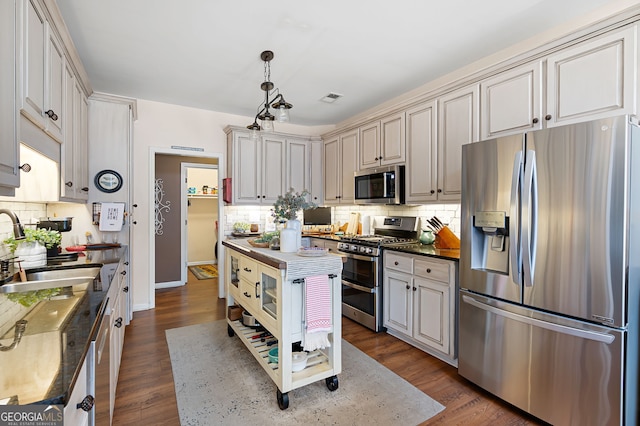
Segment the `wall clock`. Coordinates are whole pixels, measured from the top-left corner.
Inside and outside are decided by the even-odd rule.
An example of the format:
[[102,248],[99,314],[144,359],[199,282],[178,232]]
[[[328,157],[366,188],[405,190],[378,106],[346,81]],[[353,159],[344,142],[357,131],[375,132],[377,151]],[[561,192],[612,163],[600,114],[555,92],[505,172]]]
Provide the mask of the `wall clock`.
[[94,179],[94,183],[99,190],[106,193],[112,193],[118,191],[123,186],[123,181],[121,175],[116,171],[106,169],[108,170],[103,170],[97,173]]

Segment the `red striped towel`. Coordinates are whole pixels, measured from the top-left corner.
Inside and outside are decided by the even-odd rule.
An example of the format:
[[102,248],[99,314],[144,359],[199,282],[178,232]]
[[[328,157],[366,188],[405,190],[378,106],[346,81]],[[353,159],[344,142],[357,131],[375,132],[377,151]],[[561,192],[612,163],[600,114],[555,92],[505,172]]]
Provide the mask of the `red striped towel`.
[[309,351],[330,346],[327,333],[331,331],[332,322],[331,301],[331,288],[329,284],[329,279],[327,275],[305,277],[305,295],[306,327],[303,345],[305,350]]
[[319,276],[313,276],[305,278],[306,288],[306,328],[308,333],[320,331],[330,331],[331,327],[331,293],[329,285],[329,280],[327,275],[321,275]]

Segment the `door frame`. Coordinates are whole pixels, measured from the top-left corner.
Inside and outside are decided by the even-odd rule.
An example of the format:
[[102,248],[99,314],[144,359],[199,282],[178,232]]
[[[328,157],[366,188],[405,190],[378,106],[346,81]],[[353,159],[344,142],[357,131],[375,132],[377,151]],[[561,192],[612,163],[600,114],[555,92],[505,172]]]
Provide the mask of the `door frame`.
[[[156,176],[155,163],[156,155],[172,155],[186,157],[194,157],[218,160],[218,187],[222,189],[222,177],[226,176],[225,167],[225,157],[223,153],[215,152],[210,152],[198,149],[154,147],[149,147],[149,181],[148,200],[150,208],[148,213],[149,257],[149,268],[148,272],[149,276],[150,296],[151,306],[155,306],[155,290],[162,287],[156,286],[155,269],[155,258],[156,254],[155,245],[155,174]],[[218,199],[218,212],[219,218],[224,217],[224,203],[221,196]],[[218,266],[219,283],[224,283],[224,267]],[[218,259],[224,259],[224,247],[219,243],[218,252]],[[225,297],[225,285],[219,285],[219,290],[218,295],[220,299]],[[218,241],[222,241],[222,227],[219,227],[218,234]],[[186,250],[186,247],[182,247],[181,251]]]

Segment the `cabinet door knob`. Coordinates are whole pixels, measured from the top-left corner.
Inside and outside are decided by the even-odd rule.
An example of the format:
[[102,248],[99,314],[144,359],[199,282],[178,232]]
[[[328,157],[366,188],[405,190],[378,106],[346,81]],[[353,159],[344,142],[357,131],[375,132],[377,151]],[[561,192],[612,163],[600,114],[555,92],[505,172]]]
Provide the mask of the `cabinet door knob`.
[[533,125],[534,124],[538,123],[539,119],[537,118],[533,118],[532,123],[533,121]]
[[410,287],[407,283],[406,288],[408,291],[410,288]]
[[137,204],[133,204],[133,207],[136,208],[139,206]]
[[73,186],[73,182],[71,181],[69,181],[65,183],[66,186],[70,188]]
[[415,287],[413,287],[413,291],[417,291],[417,288]]
[[125,260],[124,265],[128,266],[130,264],[128,263],[130,262],[126,261]]
[[442,189],[438,189],[437,191],[438,193],[442,193]]
[[45,112],[46,115],[54,121],[57,121],[58,119],[58,117],[53,110],[49,109],[49,110]]
[[127,286],[123,288],[123,292],[126,293],[128,293],[129,289],[129,287]]
[[122,327],[122,322],[123,318],[121,317],[119,317],[115,322],[114,326],[115,325],[118,328]]
[[137,225],[137,221],[135,221],[131,222],[135,225]]
[[431,269],[429,268],[427,268],[426,271],[427,273],[431,273]]
[[121,275],[124,275],[122,276],[126,275],[126,271],[121,271]]
[[398,266],[399,264],[398,260],[397,262],[396,260],[394,263],[395,266]]
[[90,411],[93,408],[95,400],[93,396],[91,395],[86,395],[81,402],[76,405],[77,409],[81,409],[86,412]]
[[380,159],[377,157],[376,156],[374,160],[377,161]]
[[545,117],[545,120],[549,121],[550,119],[551,121],[552,116],[549,114],[548,113]]
[[89,188],[88,187],[85,187],[81,188],[81,191],[86,192],[90,191],[89,190]]
[[435,193],[435,190],[430,190],[430,193],[433,194]]

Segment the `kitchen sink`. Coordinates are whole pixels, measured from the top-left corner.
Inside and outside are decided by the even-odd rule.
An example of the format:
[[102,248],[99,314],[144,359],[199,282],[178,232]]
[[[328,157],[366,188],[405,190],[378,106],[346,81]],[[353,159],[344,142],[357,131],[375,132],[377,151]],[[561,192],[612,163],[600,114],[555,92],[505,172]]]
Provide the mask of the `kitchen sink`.
[[78,290],[84,290],[88,284],[92,282],[100,271],[100,267],[91,267],[89,268],[69,268],[65,269],[41,271],[27,274],[27,281],[14,281],[0,286],[0,293],[15,293],[42,290],[63,287],[73,287]]

